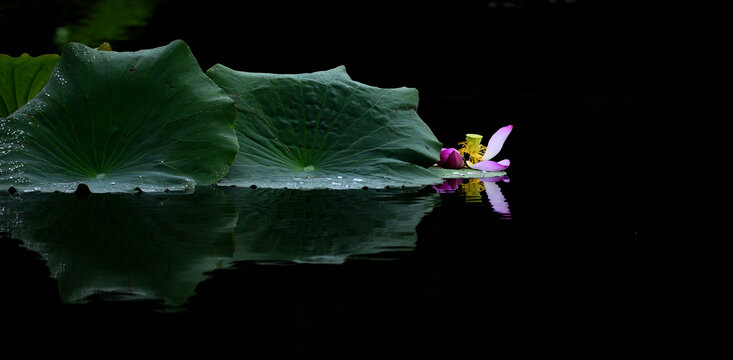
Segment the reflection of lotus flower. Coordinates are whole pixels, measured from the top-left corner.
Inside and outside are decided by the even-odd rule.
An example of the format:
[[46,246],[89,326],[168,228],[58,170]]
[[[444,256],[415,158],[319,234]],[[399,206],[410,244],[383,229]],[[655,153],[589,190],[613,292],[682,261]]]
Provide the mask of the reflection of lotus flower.
[[461,154],[454,148],[441,148],[440,161],[436,164],[442,168],[451,169],[461,169],[463,166],[463,160]]
[[499,129],[496,133],[493,134],[488,143],[483,156],[478,163],[473,163],[468,160],[467,165],[471,168],[478,170],[495,172],[498,171],[502,171],[509,167],[510,161],[507,159],[496,162],[490,160],[495,156],[496,156],[501,149],[505,141],[514,126],[509,125]]
[[482,200],[480,192],[484,191],[484,185],[480,179],[476,178],[470,178],[467,183],[462,184],[462,191],[466,202],[481,202]]
[[446,179],[444,183],[440,185],[433,185],[432,187],[439,193],[452,193],[456,191],[461,184],[462,180],[463,179],[457,178],[449,178],[451,179]]

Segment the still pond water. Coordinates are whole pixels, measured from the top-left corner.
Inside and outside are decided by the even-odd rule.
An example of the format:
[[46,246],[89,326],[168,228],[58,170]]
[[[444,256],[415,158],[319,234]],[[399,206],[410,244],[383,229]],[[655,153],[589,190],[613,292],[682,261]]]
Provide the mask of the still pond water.
[[[192,194],[93,195],[83,200],[71,194],[0,194],[0,358],[166,358],[198,356],[202,358],[291,357],[345,359],[400,355],[408,357],[530,359],[554,355],[565,359],[648,358],[685,354],[697,359],[716,358],[729,347],[731,250],[729,231],[712,226],[727,221],[717,209],[730,207],[720,194],[702,195],[711,177],[697,162],[678,163],[691,149],[668,129],[707,120],[697,107],[685,114],[667,98],[655,99],[658,84],[650,74],[680,54],[678,47],[655,56],[656,42],[677,36],[641,36],[637,26],[662,16],[656,8],[648,16],[634,8],[618,7],[619,11],[575,12],[593,6],[586,1],[450,2],[419,16],[410,4],[393,9],[394,2],[369,2],[341,17],[326,16],[321,7],[258,3],[263,9],[235,10],[211,5],[204,13],[197,2],[160,1],[154,12],[145,1],[124,2],[126,10],[139,6],[142,12],[104,11],[115,18],[136,20],[127,40],[102,30],[116,21],[80,22],[98,10],[79,1],[47,2],[44,12],[35,1],[8,7],[0,25],[9,25],[2,52],[14,55],[56,52],[60,35],[97,35],[117,49],[130,50],[160,46],[180,37],[188,42],[204,70],[218,62],[242,70],[291,73],[314,71],[346,64],[355,80],[382,87],[410,86],[420,89],[420,115],[443,143],[453,147],[468,132],[489,136],[501,126],[516,125],[498,158],[512,160],[507,178],[418,189],[306,191],[235,188],[199,188]],[[334,28],[350,30],[353,41],[333,43]],[[269,30],[288,22],[299,36],[281,36]],[[681,67],[673,67],[668,76],[676,85]],[[490,4],[521,5],[495,12]],[[27,24],[45,24],[33,35]],[[117,1],[99,1],[100,6],[124,4]],[[235,45],[244,32],[247,46]]]
[[[312,327],[324,332],[324,352],[340,348],[326,345],[342,336],[340,326],[369,329],[378,324],[380,334],[398,331],[394,325],[409,327],[384,345],[397,346],[416,336],[411,319],[423,324],[430,309],[459,294],[446,295],[456,280],[451,273],[467,271],[482,278],[485,264],[443,273],[455,257],[429,248],[442,245],[434,242],[440,237],[479,247],[493,239],[493,231],[475,235],[461,229],[463,220],[490,229],[511,220],[510,202],[501,189],[510,186],[509,176],[481,179],[451,179],[442,185],[422,189],[296,190],[203,187],[190,194],[91,194],[86,198],[60,193],[1,194],[3,251],[8,269],[14,274],[6,295],[21,314],[19,322],[34,329],[39,323],[57,327],[57,334],[37,340],[63,343],[50,348],[80,341],[79,347],[98,347],[97,329],[124,337],[127,326],[146,333],[151,322],[162,321],[161,336],[186,337],[166,322],[189,317],[231,321],[231,327],[245,327],[270,341],[288,333],[304,331],[297,338],[315,336]],[[471,212],[473,216],[439,215],[435,209],[451,212]],[[280,344],[291,351],[317,344],[302,344]],[[426,248],[429,260],[415,254],[419,243]],[[483,293],[486,285],[477,284],[470,292]],[[70,339],[64,329],[82,332]],[[445,308],[431,316],[446,317]],[[243,334],[239,328],[229,334]],[[185,331],[205,331],[194,328]]]
[[[8,352],[54,356],[69,354],[78,357],[137,357],[196,355],[209,358],[265,354],[338,359],[400,354],[406,356],[435,355],[445,358],[465,358],[477,351],[516,358],[551,353],[563,354],[568,358],[595,358],[628,354],[718,353],[725,343],[725,332],[712,331],[725,302],[723,281],[730,250],[699,214],[680,202],[673,182],[651,181],[652,162],[610,174],[606,165],[616,156],[639,151],[639,141],[626,137],[633,148],[608,154],[604,149],[619,140],[602,124],[632,122],[648,117],[654,110],[630,104],[583,104],[552,99],[492,99],[494,116],[512,120],[516,127],[499,156],[513,160],[506,177],[477,180],[448,181],[441,186],[407,189],[329,190],[308,191],[217,187],[201,187],[191,194],[92,194],[83,200],[73,194],[35,193],[0,194],[2,238],[0,242],[2,289],[3,346]],[[465,130],[436,129],[436,135],[447,142],[458,141]],[[442,98],[441,105],[475,104],[488,98]],[[504,122],[473,123],[479,132],[489,134]],[[655,153],[637,153],[644,159],[654,159]]]

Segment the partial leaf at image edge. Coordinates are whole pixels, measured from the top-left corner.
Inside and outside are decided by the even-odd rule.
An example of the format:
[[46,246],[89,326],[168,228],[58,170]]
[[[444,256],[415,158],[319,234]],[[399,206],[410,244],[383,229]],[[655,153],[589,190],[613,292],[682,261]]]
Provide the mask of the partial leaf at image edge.
[[6,117],[24,105],[30,100],[35,97],[48,81],[54,68],[59,60],[59,55],[53,54],[47,54],[33,57],[25,53],[15,58],[5,54],[0,54],[0,117]]
[[132,52],[99,51],[77,43],[66,44],[59,62],[47,84],[35,98],[5,119],[0,119],[0,185],[26,191],[74,191],[79,184],[87,184],[92,192],[132,192],[136,187],[144,191],[191,190],[197,185],[209,185],[221,179],[228,171],[238,150],[238,144],[234,130],[235,113],[234,102],[204,74],[187,45],[178,39],[165,46]]

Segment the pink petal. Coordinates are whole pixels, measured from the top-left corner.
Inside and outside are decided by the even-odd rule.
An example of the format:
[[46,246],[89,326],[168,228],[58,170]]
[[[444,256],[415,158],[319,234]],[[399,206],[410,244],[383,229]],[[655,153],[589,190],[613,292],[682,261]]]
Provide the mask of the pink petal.
[[485,161],[481,161],[475,164],[469,164],[469,167],[478,170],[494,172],[502,171],[508,168],[510,164],[510,160],[506,159],[498,162],[490,161],[491,160]]
[[481,160],[484,161],[491,159],[498,154],[508,136],[511,132],[513,128],[513,125],[509,125],[504,127],[503,127],[496,131],[489,140],[484,155]]

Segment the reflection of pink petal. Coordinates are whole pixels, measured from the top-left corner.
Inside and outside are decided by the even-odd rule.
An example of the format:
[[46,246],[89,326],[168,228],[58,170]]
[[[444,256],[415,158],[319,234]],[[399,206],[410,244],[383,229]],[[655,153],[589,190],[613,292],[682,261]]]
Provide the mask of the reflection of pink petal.
[[487,197],[491,205],[495,212],[504,215],[510,215],[509,206],[498,185],[494,182],[490,182],[484,181],[484,185],[486,190]]
[[451,193],[455,192],[458,188],[462,181],[462,179],[458,178],[454,178],[450,179],[445,179],[447,180],[443,183],[444,184],[436,185],[431,186],[439,193]]
[[504,127],[503,127],[496,131],[489,140],[484,155],[481,159],[481,161],[485,161],[490,160],[499,153],[506,139],[513,129],[513,125],[509,125]]
[[498,162],[490,161],[491,160],[485,161],[481,161],[475,164],[470,164],[469,167],[478,170],[494,172],[502,171],[508,168],[510,164],[510,160],[506,159]]

